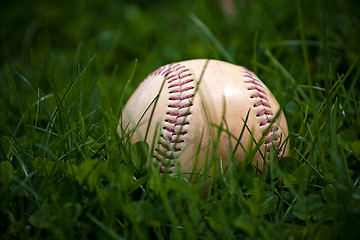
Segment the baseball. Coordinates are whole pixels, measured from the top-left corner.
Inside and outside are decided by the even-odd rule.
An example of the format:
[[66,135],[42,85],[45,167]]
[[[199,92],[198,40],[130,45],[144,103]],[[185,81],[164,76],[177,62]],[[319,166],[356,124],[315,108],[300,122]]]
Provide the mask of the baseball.
[[[253,73],[244,67],[216,60],[197,59],[164,65],[150,74],[138,87],[124,107],[118,128],[119,134],[127,133],[133,143],[142,140],[147,142],[153,151],[152,164],[160,167],[160,173],[175,173],[181,171],[187,178],[193,173],[210,173],[209,169],[220,166],[225,168],[231,158],[237,161],[244,161],[247,157],[253,159],[253,163],[261,172],[273,149],[280,158],[289,153],[288,130],[286,119],[275,97],[260,79]],[[208,161],[211,154],[216,154],[217,160],[215,164]]]

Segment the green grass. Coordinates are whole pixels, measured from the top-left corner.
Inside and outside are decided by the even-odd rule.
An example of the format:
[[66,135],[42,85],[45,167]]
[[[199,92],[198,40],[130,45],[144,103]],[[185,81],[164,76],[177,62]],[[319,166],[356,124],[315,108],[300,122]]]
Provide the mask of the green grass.
[[[360,28],[357,1],[259,1],[236,1],[233,13],[225,14],[217,1],[77,1],[48,1],[3,3],[0,12],[0,205],[0,239],[7,239],[304,239],[360,239],[360,101],[359,86]],[[245,66],[256,73],[270,88],[280,103],[287,117],[290,133],[291,153],[289,157],[273,160],[267,177],[259,178],[249,160],[230,169],[226,177],[212,180],[209,186],[202,182],[190,183],[180,176],[161,175],[145,166],[145,160],[152,158],[149,150],[141,142],[128,149],[126,137],[120,137],[116,130],[121,109],[136,87],[149,73],[164,64],[194,58],[214,58]],[[203,192],[208,186],[212,194],[204,199]]]

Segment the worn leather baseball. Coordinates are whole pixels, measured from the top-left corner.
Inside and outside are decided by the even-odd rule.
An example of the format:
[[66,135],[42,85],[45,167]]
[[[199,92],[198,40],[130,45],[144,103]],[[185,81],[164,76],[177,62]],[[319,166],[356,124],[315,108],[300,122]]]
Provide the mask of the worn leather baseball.
[[[237,161],[244,161],[246,157],[253,157],[253,162],[259,171],[263,170],[264,162],[269,158],[272,148],[280,157],[287,155],[289,151],[288,130],[286,119],[278,103],[272,93],[256,75],[244,67],[216,60],[198,59],[169,64],[161,67],[152,73],[140,84],[127,103],[123,111],[118,130],[120,135],[131,132],[137,126],[131,139],[133,143],[144,139],[149,145],[154,147],[153,163],[155,166],[160,165],[160,172],[171,173],[179,172],[179,167],[185,175],[195,172],[208,172],[209,156],[214,151],[220,165],[220,158],[223,169],[227,166],[229,154],[237,146],[233,159]],[[250,148],[256,149],[256,143],[261,147],[251,156]],[[218,147],[213,147],[216,142],[220,143]],[[237,145],[240,134],[242,137]]]

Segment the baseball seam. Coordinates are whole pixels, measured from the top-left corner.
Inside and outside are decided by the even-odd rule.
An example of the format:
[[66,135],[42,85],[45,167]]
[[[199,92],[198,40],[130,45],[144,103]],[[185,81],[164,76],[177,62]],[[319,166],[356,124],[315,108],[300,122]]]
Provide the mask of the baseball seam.
[[158,75],[166,76],[165,75],[167,72],[169,68],[170,64],[165,65],[160,67],[159,68],[148,75],[147,78]]
[[[267,130],[268,125],[272,123],[274,114],[271,108],[270,102],[269,100],[263,84],[260,80],[254,73],[243,67],[243,71],[245,79],[244,82],[247,86],[247,90],[250,91],[250,99],[257,101],[253,104],[253,108],[257,110],[256,118],[261,118],[259,125],[261,127],[266,127]],[[270,152],[271,150],[270,144],[273,143],[276,149],[279,146],[281,137],[280,134],[280,129],[277,125],[275,122],[270,128],[268,133],[266,135],[264,144],[269,147],[267,148],[267,152]]]
[[[169,98],[169,102],[166,113],[166,117],[162,125],[162,132],[159,139],[158,146],[155,150],[153,157],[154,166],[160,164],[160,173],[172,173],[176,168],[175,164],[177,159],[177,153],[182,150],[184,142],[184,135],[186,135],[190,122],[186,120],[188,116],[192,114],[190,110],[195,91],[195,83],[189,69],[178,63],[174,63],[163,66],[151,73],[148,77],[156,75],[164,76],[168,90]],[[242,66],[242,71],[244,78],[244,82],[250,94],[249,98],[254,101],[253,108],[257,111],[256,116],[259,120],[259,127],[268,129],[273,120],[274,114],[264,86],[260,80],[255,74]],[[280,144],[281,134],[278,124],[274,122],[267,133],[263,132],[265,138],[264,145],[267,146],[267,152],[271,151],[271,143],[277,148]]]
[[151,74],[154,75],[164,75],[169,96],[168,98],[169,102],[166,112],[166,117],[161,125],[162,129],[157,148],[155,148],[154,157],[154,165],[160,164],[160,173],[172,173],[176,168],[175,164],[177,159],[177,153],[181,151],[184,143],[184,138],[183,136],[187,134],[187,129],[190,123],[187,119],[188,116],[192,114],[190,110],[195,91],[195,83],[189,70],[184,66],[178,63],[173,63],[160,68]]

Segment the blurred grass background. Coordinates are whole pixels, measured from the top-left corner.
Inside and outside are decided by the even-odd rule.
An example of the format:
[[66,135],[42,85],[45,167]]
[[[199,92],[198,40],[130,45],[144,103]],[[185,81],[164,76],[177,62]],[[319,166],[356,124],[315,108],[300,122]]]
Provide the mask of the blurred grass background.
[[[237,239],[241,238],[280,239],[355,239],[359,237],[360,207],[359,179],[360,175],[360,124],[359,89],[360,23],[358,13],[360,3],[354,0],[340,1],[231,0],[193,1],[140,0],[130,1],[50,1],[34,1],[4,1],[0,10],[0,217],[0,238],[5,239],[79,239],[86,238],[109,239],[144,239],[148,238],[171,239]],[[228,180],[214,183],[214,196],[208,200],[200,197],[203,188],[201,184],[190,185],[181,179],[172,179],[143,170],[142,160],[149,154],[137,146],[133,152],[127,152],[115,130],[121,107],[137,86],[150,72],[165,64],[195,58],[214,58],[245,66],[256,73],[272,91],[284,109],[290,127],[291,156],[273,166],[280,164],[269,177],[259,180],[248,168],[241,165]],[[133,80],[126,92],[124,87],[129,79]]]

